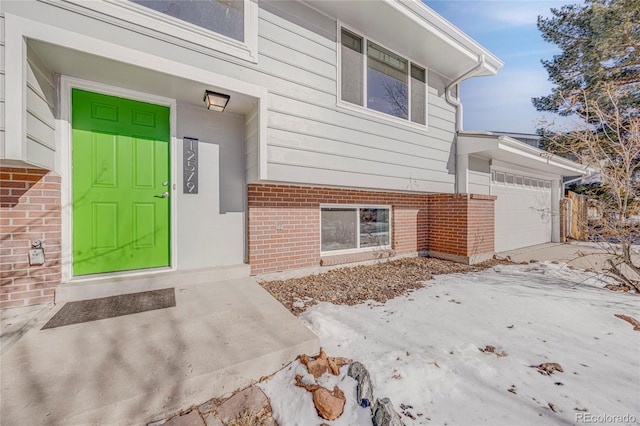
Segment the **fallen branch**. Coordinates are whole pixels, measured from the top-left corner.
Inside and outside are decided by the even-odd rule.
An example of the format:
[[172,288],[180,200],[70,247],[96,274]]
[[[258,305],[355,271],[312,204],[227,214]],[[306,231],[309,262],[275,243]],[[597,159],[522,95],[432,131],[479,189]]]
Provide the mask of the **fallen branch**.
[[615,263],[610,258],[606,260],[610,266],[609,270],[611,273],[613,275],[627,286],[636,290],[636,292],[640,293],[640,284],[634,282],[627,277],[625,275]]

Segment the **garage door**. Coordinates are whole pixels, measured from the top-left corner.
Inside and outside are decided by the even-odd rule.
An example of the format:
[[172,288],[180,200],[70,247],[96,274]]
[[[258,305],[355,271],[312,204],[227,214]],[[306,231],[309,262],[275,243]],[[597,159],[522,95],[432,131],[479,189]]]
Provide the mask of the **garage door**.
[[540,178],[494,170],[492,174],[492,194],[497,196],[495,207],[495,248],[497,252],[544,243],[551,241],[552,233],[551,182]]

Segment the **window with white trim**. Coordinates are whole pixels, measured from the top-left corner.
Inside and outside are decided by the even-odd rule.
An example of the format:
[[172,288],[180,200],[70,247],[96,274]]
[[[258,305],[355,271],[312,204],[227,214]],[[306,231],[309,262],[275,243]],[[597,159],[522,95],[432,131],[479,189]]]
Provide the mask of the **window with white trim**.
[[358,206],[326,206],[321,208],[321,252],[361,249],[390,246],[391,237],[390,220],[390,207]]
[[370,40],[347,29],[341,27],[340,36],[341,51],[340,56],[341,61],[340,80],[340,101],[359,106],[422,125],[426,125],[426,104],[427,98],[426,69]]
[[[184,47],[201,52],[212,50],[225,53],[241,59],[256,63],[258,59],[257,49],[258,39],[258,5],[256,1],[248,0],[112,0],[93,1],[79,0],[67,0],[56,4],[74,11],[87,10],[103,14],[107,22],[116,22],[120,26]],[[45,0],[50,2],[55,0]]]
[[134,3],[197,26],[223,35],[242,42],[244,41],[244,0],[223,0],[189,1],[145,0],[129,0]]

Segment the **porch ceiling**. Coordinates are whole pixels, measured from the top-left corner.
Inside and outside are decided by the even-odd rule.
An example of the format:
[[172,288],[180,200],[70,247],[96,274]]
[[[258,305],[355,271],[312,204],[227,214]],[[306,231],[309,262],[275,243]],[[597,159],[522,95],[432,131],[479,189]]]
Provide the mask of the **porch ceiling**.
[[572,176],[585,175],[589,172],[588,168],[580,164],[526,144],[507,136],[493,134],[489,132],[463,132],[458,135],[457,144],[457,155],[470,155],[491,160],[495,160],[560,176]]
[[36,40],[28,40],[29,44],[46,65],[53,71],[60,74],[160,96],[175,99],[178,103],[189,104],[206,108],[203,101],[204,90],[211,90],[227,94],[231,96],[225,112],[240,114],[247,114],[256,103],[256,98],[203,82],[196,81],[174,76],[148,68],[144,68],[107,58]]

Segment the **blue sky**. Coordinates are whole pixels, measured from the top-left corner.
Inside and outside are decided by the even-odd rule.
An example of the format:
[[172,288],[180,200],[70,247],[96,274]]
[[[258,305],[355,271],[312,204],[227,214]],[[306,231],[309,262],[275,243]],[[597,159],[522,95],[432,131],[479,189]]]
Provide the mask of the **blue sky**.
[[534,133],[540,122],[562,121],[550,114],[537,112],[531,102],[531,98],[548,94],[552,87],[546,72],[541,63],[541,59],[549,59],[560,52],[554,45],[544,42],[536,26],[537,16],[551,16],[550,7],[559,8],[565,4],[582,4],[580,0],[573,1],[519,0],[423,0],[427,5],[463,31],[500,58],[505,64],[496,76],[470,79],[462,83],[461,96],[464,109],[464,130],[487,130],[513,132]]

